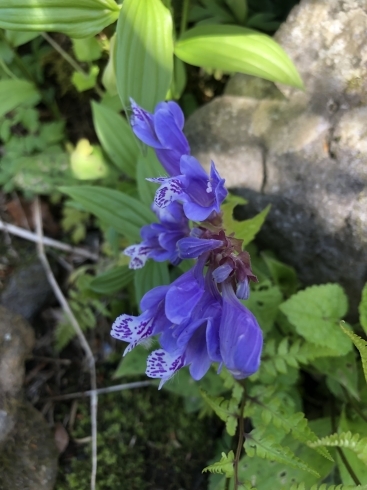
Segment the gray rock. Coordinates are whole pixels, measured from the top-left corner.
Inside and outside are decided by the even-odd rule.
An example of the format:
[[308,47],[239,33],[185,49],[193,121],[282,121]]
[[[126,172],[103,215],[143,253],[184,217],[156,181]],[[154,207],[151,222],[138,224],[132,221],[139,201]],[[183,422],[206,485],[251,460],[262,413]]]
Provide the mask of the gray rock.
[[17,397],[22,387],[24,376],[24,363],[26,356],[31,353],[34,343],[34,333],[32,327],[19,315],[12,312],[0,305],[0,393],[5,394],[11,397]]
[[0,303],[14,312],[18,313],[28,320],[31,320],[34,316],[50,298],[52,291],[44,271],[42,264],[37,260],[18,268],[11,277],[2,294]]
[[42,415],[29,403],[19,404],[16,426],[9,437],[0,454],[0,488],[3,490],[51,490],[54,486],[57,474],[57,463],[58,453],[50,431]]
[[30,325],[20,316],[0,306],[0,490],[52,490],[55,481],[57,472],[57,452],[54,440],[42,415],[29,403],[23,401],[22,387],[24,376],[24,360],[31,353],[34,343],[34,333]]
[[367,23],[367,0],[344,1],[340,0],[303,0],[291,13],[286,23],[281,26],[276,38],[296,64],[305,83],[306,90],[302,91],[286,87],[279,87],[286,97],[282,99],[274,91],[271,83],[236,75],[227,89],[227,95],[218,98],[192,115],[185,128],[194,153],[207,167],[212,158],[229,185],[251,201],[242,210],[243,217],[252,216],[272,202],[272,210],[258,238],[261,245],[275,250],[281,259],[295,266],[304,284],[332,282],[341,283],[346,289],[350,299],[352,317],[356,315],[361,290],[367,279],[367,109]]

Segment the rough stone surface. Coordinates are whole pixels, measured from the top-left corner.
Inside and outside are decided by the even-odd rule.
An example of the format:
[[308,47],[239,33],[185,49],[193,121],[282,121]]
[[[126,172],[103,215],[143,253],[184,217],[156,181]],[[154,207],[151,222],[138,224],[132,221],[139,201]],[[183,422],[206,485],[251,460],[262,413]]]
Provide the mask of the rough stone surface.
[[0,490],[52,490],[55,481],[57,472],[57,452],[54,440],[42,415],[29,403],[23,400],[22,386],[24,377],[24,363],[26,356],[31,353],[34,343],[34,331],[25,319],[0,305]]
[[192,115],[187,124],[186,131],[194,154],[207,166],[212,158],[230,186],[251,200],[243,210],[243,216],[248,218],[272,202],[272,211],[259,238],[260,245],[276,250],[280,258],[296,267],[305,285],[313,283],[340,282],[346,289],[350,299],[352,316],[356,313],[362,287],[367,279],[367,17],[367,0],[344,1],[340,0],[303,0],[291,13],[276,35],[277,39],[295,63],[305,83],[305,91],[281,86],[282,98],[273,83],[236,75],[227,88],[226,93]]
[[41,263],[37,260],[19,268],[11,277],[2,294],[0,303],[14,312],[18,313],[28,320],[31,320],[40,310],[50,297],[52,293],[50,286]]

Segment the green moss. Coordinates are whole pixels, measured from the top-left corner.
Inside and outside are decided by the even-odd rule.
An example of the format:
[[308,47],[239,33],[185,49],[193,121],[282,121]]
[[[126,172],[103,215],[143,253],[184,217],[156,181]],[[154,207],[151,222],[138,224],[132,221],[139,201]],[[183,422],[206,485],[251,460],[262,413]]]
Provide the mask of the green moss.
[[[197,414],[187,414],[183,407],[183,398],[153,389],[128,391],[99,397],[98,458],[97,489],[102,490],[148,490],[158,488],[167,490],[188,489],[207,489],[206,476],[201,475],[201,470],[212,455],[215,437],[212,427],[212,421],[208,419],[198,420]],[[90,449],[78,448],[69,466],[62,463],[57,490],[86,490],[90,488]],[[75,439],[90,436],[90,420],[86,403],[79,412],[76,429],[72,435]]]

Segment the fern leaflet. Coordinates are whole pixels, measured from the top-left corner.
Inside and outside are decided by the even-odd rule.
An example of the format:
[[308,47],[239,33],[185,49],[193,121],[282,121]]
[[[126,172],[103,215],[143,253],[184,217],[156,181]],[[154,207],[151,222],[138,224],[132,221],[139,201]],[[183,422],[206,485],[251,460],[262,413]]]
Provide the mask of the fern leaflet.
[[249,457],[259,456],[258,457],[272,461],[276,461],[310,473],[318,477],[320,476],[316,471],[298,458],[290,449],[275,442],[272,436],[267,436],[269,437],[262,436],[262,432],[255,428],[251,433],[246,436],[246,441],[244,445],[246,453]]
[[362,361],[362,366],[364,374],[367,383],[367,342],[363,339],[357,335],[351,332],[343,326],[342,321],[340,325],[342,327],[341,328],[344,332],[352,341],[358,350],[360,354]]
[[234,451],[229,451],[228,456],[223,452],[221,453],[222,457],[221,457],[220,461],[206,467],[201,472],[207,472],[225,474],[226,478],[232,478],[234,471]]
[[349,430],[348,432],[336,433],[308,443],[310,447],[314,448],[322,446],[336,447],[347,448],[355,452],[359,459],[361,459],[367,466],[367,437],[361,438],[360,434],[352,434]]

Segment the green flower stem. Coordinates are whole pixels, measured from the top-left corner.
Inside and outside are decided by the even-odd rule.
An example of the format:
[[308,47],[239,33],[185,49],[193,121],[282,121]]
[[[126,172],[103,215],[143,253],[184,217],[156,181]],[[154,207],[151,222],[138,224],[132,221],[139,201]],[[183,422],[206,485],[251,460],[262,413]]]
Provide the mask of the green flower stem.
[[186,31],[188,19],[188,15],[190,3],[190,0],[183,0],[183,4],[181,17],[180,32],[180,37]]
[[[42,33],[42,37],[61,55],[74,69],[76,71],[87,77],[88,75],[83,69],[65,50],[50,36],[46,32]],[[94,89],[99,97],[102,98],[104,95],[103,89],[102,89],[97,82]]]

